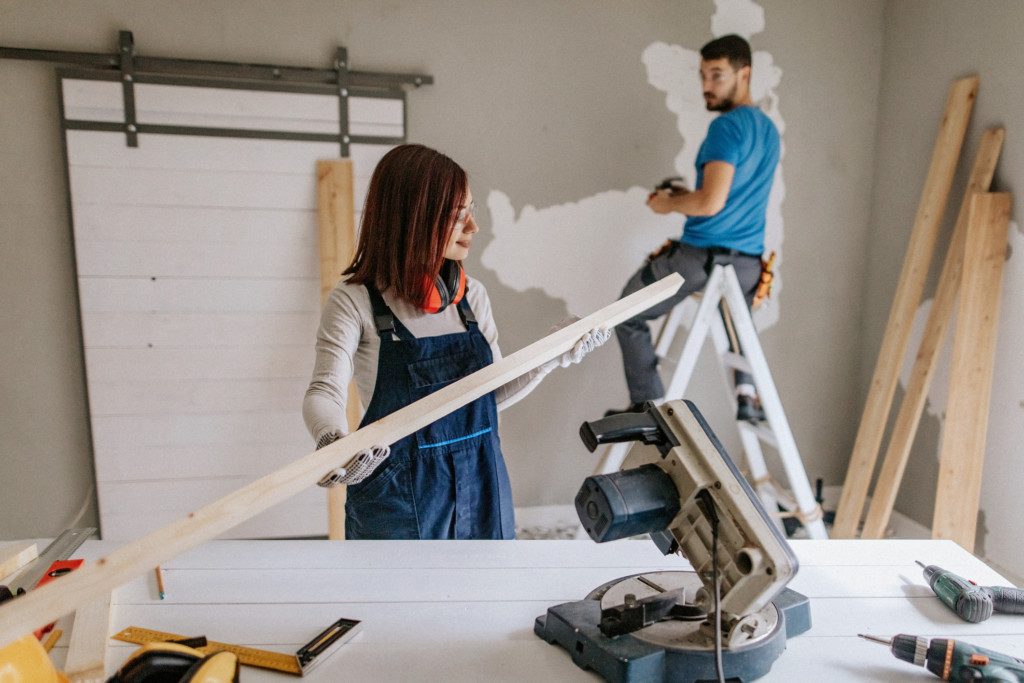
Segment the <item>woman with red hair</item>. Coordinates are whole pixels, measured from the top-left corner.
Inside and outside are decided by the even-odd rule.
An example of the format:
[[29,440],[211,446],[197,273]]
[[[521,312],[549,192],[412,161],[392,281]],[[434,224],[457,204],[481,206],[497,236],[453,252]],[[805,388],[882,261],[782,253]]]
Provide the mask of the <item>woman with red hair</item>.
[[[319,448],[345,436],[347,387],[353,375],[362,397],[371,397],[361,426],[369,424],[501,358],[490,302],[485,288],[462,269],[478,229],[466,172],[447,156],[421,145],[401,145],[388,152],[377,165],[369,185],[355,258],[325,304],[317,339],[315,369],[302,406],[307,426]],[[608,330],[595,330],[579,341],[572,351],[385,448],[359,455],[346,470],[328,474],[320,485],[349,484],[346,506],[346,537],[352,539],[430,539],[513,538],[515,533],[511,490],[499,440],[497,412],[527,395],[554,366],[578,361],[590,350],[608,339]]]

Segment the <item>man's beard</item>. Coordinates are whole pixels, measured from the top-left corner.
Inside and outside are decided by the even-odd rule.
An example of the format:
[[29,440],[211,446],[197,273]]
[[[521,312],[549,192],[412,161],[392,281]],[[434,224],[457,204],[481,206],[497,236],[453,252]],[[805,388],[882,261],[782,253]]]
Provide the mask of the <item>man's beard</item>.
[[738,85],[734,85],[730,92],[716,104],[713,104],[705,98],[707,110],[715,112],[728,112],[735,108],[735,99]]

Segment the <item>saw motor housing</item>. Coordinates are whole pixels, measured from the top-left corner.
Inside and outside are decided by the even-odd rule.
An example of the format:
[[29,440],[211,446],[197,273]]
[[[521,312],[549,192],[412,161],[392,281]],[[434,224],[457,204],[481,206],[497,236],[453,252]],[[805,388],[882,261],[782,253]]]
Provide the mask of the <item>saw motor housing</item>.
[[709,613],[713,610],[715,587],[712,577],[713,545],[712,524],[718,521],[717,566],[720,585],[721,626],[727,647],[734,648],[762,634],[768,626],[762,616],[764,609],[797,573],[799,563],[782,533],[695,406],[690,401],[669,401],[662,405],[647,404],[645,412],[625,413],[583,424],[580,435],[591,452],[601,443],[635,441],[619,472],[587,478],[575,500],[581,523],[594,541],[601,542],[647,533],[664,554],[679,553],[691,564],[703,586],[695,595],[694,604]]

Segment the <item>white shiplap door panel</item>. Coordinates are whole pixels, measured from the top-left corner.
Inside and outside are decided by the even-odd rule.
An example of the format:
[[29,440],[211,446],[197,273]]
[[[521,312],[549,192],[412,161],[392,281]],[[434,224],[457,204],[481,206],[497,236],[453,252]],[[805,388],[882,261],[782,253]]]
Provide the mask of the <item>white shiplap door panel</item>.
[[164,347],[232,346],[241,347],[292,345],[308,344],[317,327],[317,319],[308,312],[282,313],[269,312],[204,313],[95,312],[89,316],[88,325],[83,326],[83,334],[87,347],[146,347],[150,345]]
[[305,378],[284,379],[246,378],[231,380],[208,380],[171,378],[157,381],[94,382],[90,388],[91,414],[95,417],[177,415],[201,415],[227,412],[288,412],[294,410],[296,396],[302,396],[309,380]]
[[[255,478],[250,475],[195,478],[182,478],[154,481],[111,482],[105,489],[106,494],[100,502],[101,513],[112,513],[117,514],[143,510],[147,513],[171,512],[180,517],[211,503],[245,485]],[[315,485],[288,500],[294,507],[320,507],[324,491]],[[188,462],[179,463],[183,475],[187,474]]]
[[308,273],[317,266],[316,252],[303,245],[283,243],[272,249],[254,250],[252,246],[233,244],[204,244],[200,242],[119,242],[82,239],[77,242],[77,265],[81,277],[100,276],[127,277],[246,277],[251,278],[264,277],[273,278],[294,277],[300,273]]
[[79,204],[75,210],[75,233],[78,240],[130,241],[137,243],[162,242],[178,242],[187,243],[199,241],[212,245],[229,244],[257,244],[266,247],[283,241],[303,245],[311,251],[317,250],[316,211],[283,211],[233,208],[90,205]]
[[124,122],[124,116],[122,84],[118,81],[100,81],[77,79],[62,79],[62,91],[65,119],[78,120],[112,122]]
[[105,277],[79,278],[79,291],[83,317],[90,313],[139,312],[231,313],[236,312],[308,312],[319,317],[319,278],[315,276],[303,279],[258,280],[246,279],[219,280],[212,282],[208,279],[140,278],[121,278]]
[[311,338],[309,345],[244,348],[133,348],[123,349],[101,348],[87,349],[86,368],[91,377],[98,381],[129,381],[135,379],[237,379],[256,377],[281,379],[302,377],[311,374],[313,355]]
[[[145,447],[150,446],[249,445],[258,444],[277,445],[281,450],[282,458],[302,456],[310,450],[301,416],[294,410],[286,412],[231,412],[203,415],[158,415],[98,416],[93,421],[93,439],[97,449],[116,447],[126,439],[130,439],[133,446]],[[296,399],[301,403],[301,395]]]
[[[304,505],[294,500],[286,501],[253,517],[218,537],[222,539],[247,538],[289,538],[327,535],[327,517],[323,491],[316,491],[312,494],[316,500],[311,505]],[[112,509],[101,513],[105,536],[121,539],[136,539],[173,522],[193,511],[185,508],[150,511],[147,507],[149,501],[142,501],[143,508]],[[191,482],[185,481],[177,485],[183,494],[189,492]],[[109,493],[106,488],[100,497],[101,503]]]
[[[104,483],[215,477],[230,477],[245,474],[251,479],[260,477],[289,463],[291,457],[299,457],[305,453],[289,450],[279,444],[241,442],[230,444],[204,444],[172,445],[166,444],[130,446],[123,445],[107,449],[105,459],[97,462],[96,479]],[[183,469],[181,463],[187,463],[187,468]]]
[[[70,171],[70,183],[76,203],[110,205],[211,207],[226,208],[254,208],[288,210],[306,210],[315,205],[316,174],[309,177],[300,174],[253,171],[218,171],[72,167]],[[367,182],[357,175],[354,179],[354,192],[357,197],[365,197]]]
[[335,158],[339,149],[337,143],[211,137],[168,134],[140,136],[138,148],[125,146],[123,133],[77,130],[68,133],[68,149],[72,167],[145,170],[199,170],[208,172],[233,171],[257,173],[292,174],[305,178],[309,176],[308,163],[310,158]]
[[[136,117],[139,123],[208,127],[336,134],[338,130],[338,99],[334,96],[325,95],[178,86],[140,83],[135,86]],[[78,79],[64,79],[63,92],[66,119],[74,120],[120,122],[124,121],[121,83],[114,81],[94,81]],[[376,98],[353,96],[348,99],[350,135],[404,137],[404,102],[397,98]]]
[[297,173],[254,171],[212,171],[179,169],[117,168],[74,166],[70,170],[70,182],[75,203],[113,205],[213,207],[278,209],[287,210],[306,209],[315,204],[315,177]]
[[[309,451],[311,444],[301,418],[301,402],[312,368],[320,305],[315,161],[338,156],[338,143],[140,133],[138,147],[127,147],[122,133],[74,130],[66,132],[80,303],[102,531],[106,539],[134,538],[209,502]],[[136,84],[135,98],[139,123],[293,132],[338,132],[338,98],[324,95]],[[227,537],[311,536],[327,532],[324,491],[313,490],[232,530]],[[123,122],[121,83],[64,79],[65,118]],[[350,134],[403,137],[404,104],[401,99],[349,98]],[[372,171],[389,145],[351,145],[357,207],[362,204]]]
[[332,95],[204,88],[142,83],[135,87],[137,118],[140,123],[243,129],[253,129],[336,134],[338,129],[338,98]]

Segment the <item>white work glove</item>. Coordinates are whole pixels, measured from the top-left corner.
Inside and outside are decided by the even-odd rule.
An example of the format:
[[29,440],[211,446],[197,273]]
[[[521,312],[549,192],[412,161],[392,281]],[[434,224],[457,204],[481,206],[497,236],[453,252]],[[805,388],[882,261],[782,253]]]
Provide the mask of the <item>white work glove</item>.
[[[348,485],[362,482],[390,455],[390,446],[373,446],[359,451],[349,462],[347,466],[335,468],[322,477],[317,483],[318,486],[329,488],[342,484]],[[321,437],[317,444],[317,451],[341,438],[345,435],[338,432],[328,432]]]
[[[578,340],[569,351],[543,365],[542,369],[548,372],[559,366],[564,368],[574,364],[580,363],[582,359],[592,351],[607,342],[611,335],[611,331],[604,327],[600,327],[591,330]],[[552,328],[551,333],[579,321],[578,316],[562,321]]]

